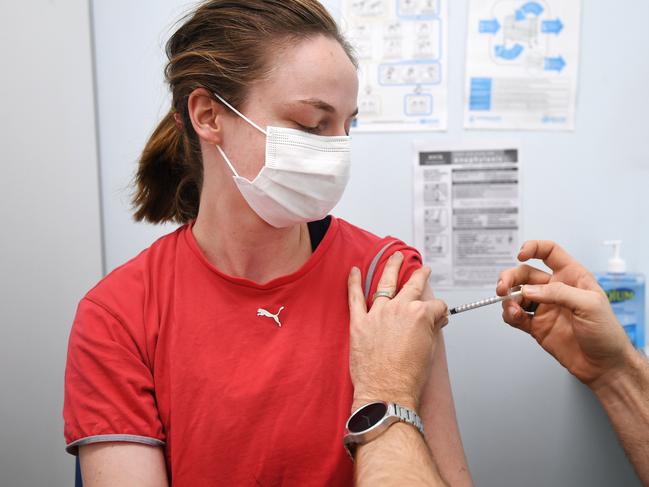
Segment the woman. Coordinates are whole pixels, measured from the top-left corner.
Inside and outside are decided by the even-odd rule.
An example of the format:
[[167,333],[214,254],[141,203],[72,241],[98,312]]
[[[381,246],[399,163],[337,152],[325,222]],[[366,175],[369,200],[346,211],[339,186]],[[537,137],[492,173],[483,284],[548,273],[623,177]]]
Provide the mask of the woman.
[[[80,455],[86,485],[125,485],[137,478],[137,485],[340,485],[351,485],[354,470],[342,446],[343,427],[351,408],[353,393],[348,370],[349,320],[345,282],[353,265],[367,273],[378,251],[390,244],[374,264],[377,276],[389,255],[400,250],[405,256],[400,285],[422,264],[416,251],[395,240],[380,238],[327,214],[340,198],[349,174],[349,129],[355,115],[358,83],[353,54],[325,9],[315,0],[212,0],[202,4],[169,39],[166,75],[173,95],[173,108],[157,127],[142,154],[137,175],[136,218],[153,222],[176,221],[183,225],[107,276],[81,300],[70,336],[64,412],[67,450]],[[456,423],[444,353],[440,345],[420,412],[442,474],[454,485],[470,485]]]

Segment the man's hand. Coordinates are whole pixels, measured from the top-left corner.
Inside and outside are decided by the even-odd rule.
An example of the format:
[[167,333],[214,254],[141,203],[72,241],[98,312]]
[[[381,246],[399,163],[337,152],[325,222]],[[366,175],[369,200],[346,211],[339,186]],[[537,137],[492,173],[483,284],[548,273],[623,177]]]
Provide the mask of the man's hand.
[[[350,369],[354,390],[353,410],[369,402],[380,400],[394,402],[417,411],[422,389],[428,377],[439,329],[448,322],[446,304],[439,300],[420,301],[431,270],[423,267],[415,271],[409,280],[393,298],[377,297],[368,313],[361,285],[361,273],[356,267],[350,273],[348,284],[350,315]],[[392,294],[396,293],[399,271],[404,258],[400,251],[389,257],[377,288]]]
[[528,241],[521,248],[518,259],[522,262],[532,259],[540,259],[554,272],[550,274],[528,265],[521,265],[501,273],[496,292],[502,296],[513,286],[523,285],[523,307],[530,302],[540,303],[533,316],[525,313],[520,304],[512,300],[503,302],[503,318],[507,323],[532,335],[543,348],[552,355],[571,373],[587,385],[594,389],[609,382],[633,360],[636,353],[614,315],[605,294],[599,286],[594,276],[552,241]]
[[626,453],[644,485],[649,485],[649,402],[646,392],[649,388],[649,366],[644,358],[634,349],[613,313],[606,296],[591,274],[557,245],[549,241],[528,241],[522,247],[518,257],[521,262],[534,258],[541,259],[554,272],[550,275],[526,264],[503,272],[497,286],[498,295],[505,295],[508,288],[523,284],[523,301],[540,303],[533,317],[526,314],[518,303],[509,300],[503,303],[503,318],[511,325],[531,334],[545,350],[551,354],[575,376],[591,388],[605,409]]

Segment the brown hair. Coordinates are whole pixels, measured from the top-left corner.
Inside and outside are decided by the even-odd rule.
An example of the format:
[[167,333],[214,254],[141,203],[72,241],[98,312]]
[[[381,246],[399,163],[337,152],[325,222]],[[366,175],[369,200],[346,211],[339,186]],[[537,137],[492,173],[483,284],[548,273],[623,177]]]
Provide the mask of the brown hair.
[[331,16],[317,0],[208,0],[181,20],[182,24],[166,43],[166,53],[169,60],[164,74],[172,93],[172,108],[155,129],[141,155],[135,177],[136,190],[133,200],[135,219],[158,223],[169,221],[184,223],[197,217],[203,176],[203,167],[199,139],[193,128],[189,117],[187,104],[190,94],[197,88],[204,88],[211,93],[216,92],[238,108],[245,98],[249,85],[268,74],[270,67],[267,62],[268,53],[286,47],[294,41],[317,35],[324,35],[336,40],[341,44],[352,61],[356,64],[351,48],[342,36]]

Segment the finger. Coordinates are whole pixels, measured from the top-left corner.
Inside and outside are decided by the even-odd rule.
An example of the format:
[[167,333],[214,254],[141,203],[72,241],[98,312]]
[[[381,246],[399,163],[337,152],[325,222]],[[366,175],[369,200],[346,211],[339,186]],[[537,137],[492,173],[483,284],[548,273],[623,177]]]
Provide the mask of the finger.
[[532,319],[534,318],[523,311],[519,304],[511,301],[505,301],[503,304],[503,311],[502,316],[504,321],[511,326],[519,329],[529,334],[531,334]]
[[[402,252],[398,251],[389,256],[377,286],[377,291],[387,291],[393,296],[396,294],[399,272],[404,259]],[[385,297],[378,297],[374,302],[387,301],[391,298]]]
[[552,271],[557,271],[569,265],[581,265],[575,260],[556,243],[548,240],[532,240],[524,243],[518,255],[518,259],[523,262],[532,259],[541,259]]
[[448,318],[449,313],[447,304],[443,300],[433,299],[426,302],[427,312],[433,317],[435,329],[440,329],[447,325],[449,321]]
[[351,271],[348,278],[348,299],[350,311],[350,316],[352,321],[360,319],[367,313],[367,309],[361,283],[361,275],[360,270],[356,267],[352,267]]
[[551,275],[541,270],[526,264],[524,264],[501,272],[496,290],[498,296],[504,296],[510,288],[523,284],[545,284],[549,282]]
[[540,303],[553,304],[564,306],[575,312],[580,310],[585,311],[595,308],[601,296],[597,293],[592,291],[580,289],[570,286],[562,282],[554,282],[544,285],[527,285],[523,286],[523,297],[531,301]]
[[418,269],[412,274],[410,278],[403,286],[395,298],[404,301],[412,301],[421,299],[422,296],[427,284],[431,271],[429,267],[423,267]]

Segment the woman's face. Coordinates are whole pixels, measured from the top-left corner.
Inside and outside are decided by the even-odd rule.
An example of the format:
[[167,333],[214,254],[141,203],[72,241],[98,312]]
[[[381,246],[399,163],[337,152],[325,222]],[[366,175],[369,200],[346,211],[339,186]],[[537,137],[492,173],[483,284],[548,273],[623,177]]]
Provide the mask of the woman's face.
[[[239,110],[262,128],[273,126],[292,128],[323,136],[348,135],[352,121],[357,113],[358,76],[354,65],[338,42],[324,36],[317,36],[280,50],[272,63],[270,76],[251,85],[245,101]],[[233,112],[226,108],[222,121],[221,146],[241,176],[253,180],[263,166],[265,158],[265,136]]]

